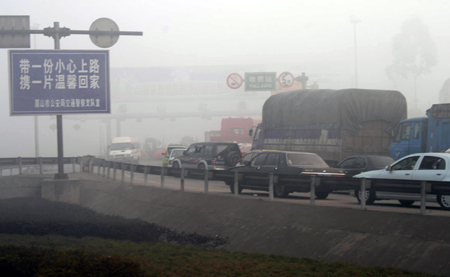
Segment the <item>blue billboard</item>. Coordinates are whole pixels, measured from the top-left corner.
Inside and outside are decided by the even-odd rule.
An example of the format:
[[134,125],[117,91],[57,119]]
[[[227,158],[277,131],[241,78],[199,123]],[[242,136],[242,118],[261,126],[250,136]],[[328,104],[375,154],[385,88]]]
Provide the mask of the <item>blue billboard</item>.
[[109,50],[91,50],[9,50],[10,98],[10,115],[38,115],[111,113],[110,94],[109,65]]

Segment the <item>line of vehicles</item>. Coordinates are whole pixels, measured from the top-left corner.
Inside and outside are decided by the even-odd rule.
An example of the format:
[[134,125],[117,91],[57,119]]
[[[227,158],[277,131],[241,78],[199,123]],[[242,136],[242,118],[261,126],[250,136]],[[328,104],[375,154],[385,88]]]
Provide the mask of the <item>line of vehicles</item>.
[[[450,104],[434,104],[426,113],[426,117],[407,119],[406,100],[400,92],[388,90],[345,89],[343,90],[301,90],[281,93],[269,97],[262,109],[262,122],[253,128],[249,128],[250,120],[238,120],[234,129],[232,119],[223,119],[221,133],[215,136],[209,133],[209,141],[193,143],[187,147],[180,145],[170,145],[164,154],[163,165],[179,168],[191,168],[259,173],[315,175],[325,177],[341,177],[418,180],[433,181],[449,181],[450,154],[441,153],[450,148]],[[420,199],[418,195],[383,192],[376,192],[369,189],[364,197],[367,204],[373,204],[375,200],[398,199],[403,206],[409,206]],[[267,180],[262,179],[238,183],[239,194],[243,189],[258,190],[268,190]],[[233,130],[233,138],[239,137],[248,129],[252,144],[251,150],[245,149],[239,144],[227,138],[228,129]],[[298,191],[295,186],[279,185],[274,188],[275,197],[287,197],[289,193]],[[436,201],[445,209],[450,210],[450,195],[429,195],[431,201]],[[319,190],[315,192],[318,199],[325,199],[331,191],[323,191]],[[353,191],[359,202],[363,197],[359,191]],[[230,182],[226,183],[234,194],[234,185]],[[403,165],[411,161],[415,162],[409,168]],[[132,158],[132,153],[124,152]]]

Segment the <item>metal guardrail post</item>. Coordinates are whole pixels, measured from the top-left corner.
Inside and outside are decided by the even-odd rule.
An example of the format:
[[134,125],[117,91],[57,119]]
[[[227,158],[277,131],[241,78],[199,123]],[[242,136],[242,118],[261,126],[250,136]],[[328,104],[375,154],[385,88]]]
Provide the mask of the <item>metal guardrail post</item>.
[[113,165],[113,180],[116,180],[116,174],[117,168],[117,164],[114,160]]
[[90,157],[88,164],[89,168],[88,166],[88,171],[89,173],[93,173],[93,162],[91,158]]
[[366,188],[367,182],[366,178],[362,178],[361,180],[361,184],[360,193],[361,193],[360,198],[361,208],[362,210],[366,209]]
[[133,184],[134,176],[135,164],[131,164],[130,169],[130,184]]
[[102,160],[102,177],[105,177],[106,175],[106,161],[104,160]]
[[19,175],[22,175],[22,164],[21,157],[18,157],[19,172]]
[[421,190],[420,213],[421,215],[425,215],[426,209],[426,181],[422,181],[421,184]]
[[180,183],[180,189],[183,193],[184,192],[185,182],[185,169],[183,168],[181,168]]
[[162,167],[161,170],[161,188],[165,187],[164,186],[165,171],[165,167]]
[[315,190],[316,176],[311,176],[310,193],[310,203],[311,205],[315,205]]
[[107,179],[110,179],[110,161],[106,161],[107,165],[107,177],[106,175]]
[[269,200],[274,200],[274,175],[275,174],[271,173],[269,175]]
[[43,174],[43,172],[42,157],[40,157],[38,158],[39,166],[39,170],[41,176]]
[[205,170],[204,181],[204,193],[206,194],[208,193],[209,183],[209,172],[206,168]]
[[148,169],[148,166],[144,166],[144,186],[146,186],[148,181],[148,171],[147,173]]
[[234,195],[236,195],[236,197],[239,193],[239,173],[237,170],[234,174],[234,184],[233,182],[234,190]]
[[121,174],[121,181],[122,185],[124,183],[125,173],[125,165],[122,161],[121,166],[122,171]]

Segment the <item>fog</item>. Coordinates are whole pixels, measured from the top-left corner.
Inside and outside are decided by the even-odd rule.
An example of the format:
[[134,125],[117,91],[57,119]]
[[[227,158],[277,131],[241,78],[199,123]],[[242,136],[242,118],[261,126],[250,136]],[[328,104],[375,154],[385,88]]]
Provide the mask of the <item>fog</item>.
[[[104,151],[108,138],[107,125],[102,120],[126,113],[126,117],[118,130],[115,118],[111,122],[111,136],[135,136],[141,139],[156,138],[163,144],[178,143],[185,135],[202,142],[205,131],[219,130],[222,117],[250,117],[261,120],[261,107],[271,93],[266,91],[248,92],[243,89],[233,90],[226,85],[226,78],[230,73],[261,72],[291,72],[295,77],[305,73],[309,78],[308,86],[315,81],[321,89],[359,88],[400,90],[408,100],[408,116],[422,116],[431,105],[450,98],[438,95],[444,83],[450,76],[450,2],[446,0],[400,0],[396,1],[378,0],[344,0],[340,1],[326,0],[309,1],[291,0],[208,1],[204,0],[128,1],[84,1],[17,0],[2,4],[1,15],[29,15],[31,28],[53,27],[53,21],[73,30],[88,30],[92,22],[103,17],[113,19],[122,31],[142,31],[144,36],[121,36],[116,44],[110,48],[112,114],[108,115],[64,116],[64,156],[99,155]],[[385,70],[393,63],[393,38],[401,32],[403,24],[412,20],[423,22],[430,43],[436,54],[436,63],[431,65],[428,71],[414,77],[403,78],[397,74],[390,79]],[[2,129],[1,157],[35,157],[34,116],[10,116],[7,49],[0,49],[0,125]],[[57,156],[56,131],[51,128],[56,122],[55,116],[38,116],[39,156]],[[61,49],[98,49],[86,35],[73,35],[61,39]],[[40,35],[31,35],[31,49],[54,49],[54,39]],[[163,115],[152,118],[136,119],[142,114]],[[204,117],[209,113],[218,115]],[[357,63],[355,75],[355,55]]]

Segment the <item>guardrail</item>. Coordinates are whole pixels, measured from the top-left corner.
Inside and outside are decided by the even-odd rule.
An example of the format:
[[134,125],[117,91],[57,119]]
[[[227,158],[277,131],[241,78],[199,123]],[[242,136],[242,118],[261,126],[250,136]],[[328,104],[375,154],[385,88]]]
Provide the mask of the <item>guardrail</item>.
[[[420,213],[425,215],[426,205],[426,194],[439,194],[450,195],[450,182],[430,181],[399,180],[383,179],[367,179],[363,178],[359,179],[347,177],[327,177],[300,175],[283,175],[256,173],[230,172],[232,171],[174,168],[127,163],[110,161],[90,156],[74,157],[64,158],[64,164],[72,164],[74,173],[76,170],[76,165],[78,165],[79,170],[94,173],[94,167],[97,171],[97,174],[107,178],[111,178],[117,181],[117,171],[121,170],[121,183],[125,180],[125,171],[130,171],[130,183],[133,184],[135,172],[144,174],[144,185],[147,185],[147,174],[161,175],[161,188],[164,188],[164,180],[165,176],[171,176],[180,177],[180,190],[184,192],[184,180],[187,176],[200,177],[204,177],[204,193],[208,193],[209,186],[208,184],[209,180],[216,180],[229,182],[233,182],[234,188],[234,194],[238,196],[238,187],[239,181],[245,182],[247,180],[262,180],[267,182],[267,188],[270,200],[274,200],[274,184],[294,186],[301,189],[302,191],[310,193],[310,204],[315,205],[315,191],[318,189],[325,191],[360,190],[363,196],[367,190],[376,191],[416,193],[421,195],[421,204]],[[44,164],[57,164],[57,158],[19,158],[0,158],[0,169],[13,166],[18,168],[21,175],[23,166],[39,166],[40,175]],[[365,209],[366,205],[365,201],[361,201],[361,209]]]

